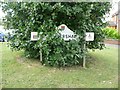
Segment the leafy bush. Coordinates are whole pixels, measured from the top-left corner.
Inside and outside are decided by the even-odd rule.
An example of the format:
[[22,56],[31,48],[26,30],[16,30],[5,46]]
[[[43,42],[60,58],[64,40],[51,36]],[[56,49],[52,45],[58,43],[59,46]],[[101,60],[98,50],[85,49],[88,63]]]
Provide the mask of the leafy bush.
[[115,29],[111,28],[104,28],[103,31],[107,39],[119,39],[120,41],[120,36],[119,32]]
[[[101,21],[104,17],[105,13],[109,11],[109,6],[111,5],[107,2],[79,2],[54,2],[44,3],[46,2],[40,3],[32,3],[34,2],[27,3],[23,3],[19,2],[19,3],[15,2],[10,3],[4,3],[3,6],[3,11],[7,13],[6,17],[4,19],[5,26],[8,28],[12,28],[16,30],[14,36],[15,37],[11,39],[11,41],[10,45],[12,49],[19,50],[24,49],[26,57],[30,57],[35,58],[39,58],[40,55],[39,52],[41,49],[43,55],[42,64],[53,66],[70,66],[80,64],[82,61],[83,56],[86,54],[87,48],[94,49],[102,49],[104,45],[105,44],[99,43],[104,41],[104,35],[101,29],[101,27],[105,27],[107,25]],[[78,35],[79,35],[79,39],[66,42],[58,36],[58,30],[55,28],[62,24],[65,24]],[[90,32],[94,32],[95,34],[95,40],[91,42],[87,42],[86,45],[86,49],[82,48],[85,42],[84,38],[85,36],[85,31]],[[30,36],[32,31],[38,32],[39,34],[40,39],[37,41],[30,41]]]

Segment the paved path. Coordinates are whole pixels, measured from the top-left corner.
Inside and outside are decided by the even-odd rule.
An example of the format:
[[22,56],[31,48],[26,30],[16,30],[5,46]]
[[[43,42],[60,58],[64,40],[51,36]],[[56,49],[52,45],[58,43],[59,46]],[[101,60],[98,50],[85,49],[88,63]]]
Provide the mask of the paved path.
[[113,47],[120,48],[120,45],[110,44],[105,44],[105,46],[109,46]]

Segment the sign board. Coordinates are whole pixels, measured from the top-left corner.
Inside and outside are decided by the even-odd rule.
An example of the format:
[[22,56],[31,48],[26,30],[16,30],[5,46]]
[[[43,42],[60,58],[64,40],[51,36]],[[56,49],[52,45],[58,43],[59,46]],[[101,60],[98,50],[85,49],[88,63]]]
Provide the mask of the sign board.
[[31,32],[31,41],[37,41],[38,39],[38,32]]
[[[66,41],[73,40],[74,39],[75,41],[78,36],[79,35],[74,34],[74,32],[68,28],[65,24],[63,24],[58,27],[60,35],[61,35],[61,39],[62,38]],[[94,41],[94,32],[86,32],[85,35],[86,33],[85,40],[88,41]],[[39,39],[38,36],[38,32],[31,32],[31,41],[37,41]]]
[[88,41],[94,41],[94,32],[86,32],[86,35],[85,40]]
[[72,40],[77,38],[75,37],[78,35],[74,34],[74,32],[68,28],[65,24],[60,25],[58,28],[60,30],[59,33],[60,33],[62,38],[66,41]]

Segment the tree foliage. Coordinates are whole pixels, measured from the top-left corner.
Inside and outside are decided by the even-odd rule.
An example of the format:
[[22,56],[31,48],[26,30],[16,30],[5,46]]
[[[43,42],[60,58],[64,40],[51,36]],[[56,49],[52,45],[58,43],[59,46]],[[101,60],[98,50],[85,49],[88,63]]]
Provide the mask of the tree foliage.
[[[88,48],[91,49],[102,49],[104,45],[103,43],[104,35],[101,29],[103,27],[105,27],[106,23],[103,23],[104,17],[104,15],[108,12],[110,7],[110,3],[106,2],[48,2],[42,2],[38,3],[32,2],[28,3],[14,2],[5,3],[1,6],[3,7],[3,11],[7,13],[7,14],[4,19],[4,23],[6,24],[8,28],[12,28],[15,29],[15,33],[12,39],[11,40],[10,45],[12,49],[19,50],[24,49],[26,57],[39,58],[40,54],[39,53],[40,50],[42,50],[43,57],[42,64],[53,66],[68,66],[80,64],[85,53]],[[59,31],[55,28],[62,24],[65,24],[78,35],[79,35],[79,39],[76,40],[72,40],[68,42],[64,41],[63,39],[59,37],[58,32]],[[86,42],[86,49],[83,48],[83,44],[85,43],[84,36],[85,38],[85,31],[88,32],[94,32],[95,34],[95,40],[91,42]],[[30,36],[33,31],[40,33],[37,35],[41,38],[38,41],[34,41],[34,42],[30,40]]]

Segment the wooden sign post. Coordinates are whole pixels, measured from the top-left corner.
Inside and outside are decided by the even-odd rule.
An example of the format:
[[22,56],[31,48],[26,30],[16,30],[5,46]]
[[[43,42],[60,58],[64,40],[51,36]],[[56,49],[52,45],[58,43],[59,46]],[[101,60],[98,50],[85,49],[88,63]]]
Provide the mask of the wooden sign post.
[[86,48],[86,41],[94,41],[94,32],[86,32],[85,30],[85,39],[84,48],[84,52],[83,63],[83,67],[86,68],[86,50],[85,52]]
[[[31,32],[31,41],[35,41],[39,40],[38,36],[38,32]],[[40,61],[42,61],[42,51],[40,47],[39,51],[40,57]]]
[[40,54],[40,63],[42,60],[42,50],[41,48],[39,52]]

